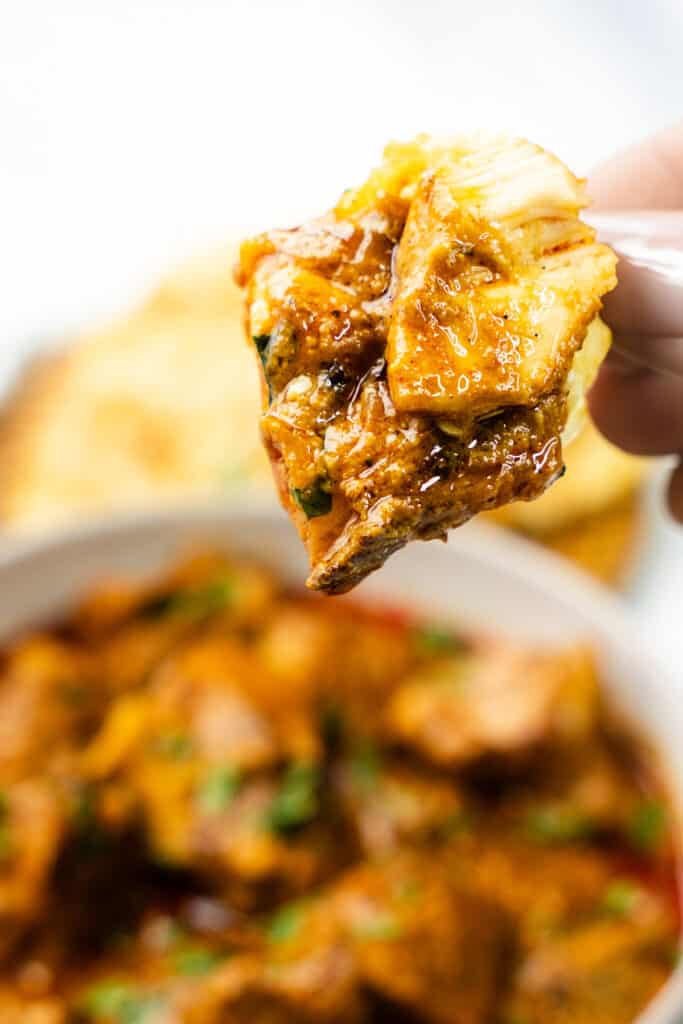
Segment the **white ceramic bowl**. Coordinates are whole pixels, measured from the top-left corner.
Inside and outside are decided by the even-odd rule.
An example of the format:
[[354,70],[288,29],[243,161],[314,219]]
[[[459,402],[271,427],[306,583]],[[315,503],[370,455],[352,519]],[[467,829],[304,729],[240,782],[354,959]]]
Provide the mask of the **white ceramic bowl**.
[[[452,533],[448,543],[411,544],[359,587],[360,594],[455,619],[459,623],[504,632],[521,640],[554,647],[578,639],[591,641],[600,655],[605,682],[615,701],[650,736],[662,756],[679,813],[683,805],[683,690],[658,666],[656,656],[639,637],[637,625],[614,596],[554,556],[526,542],[495,530],[470,525]],[[14,546],[0,555],[0,639],[59,615],[100,579],[118,575],[143,576],[169,564],[186,550],[216,546],[260,559],[294,582],[303,582],[307,567],[303,548],[286,518],[271,508],[241,505],[188,508],[112,519]],[[642,1024],[679,1024],[683,1019],[683,965],[637,1023]]]

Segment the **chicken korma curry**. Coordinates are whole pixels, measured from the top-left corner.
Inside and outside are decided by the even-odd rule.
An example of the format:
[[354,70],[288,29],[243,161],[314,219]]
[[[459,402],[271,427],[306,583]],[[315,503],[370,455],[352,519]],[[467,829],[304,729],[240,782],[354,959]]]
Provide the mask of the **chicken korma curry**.
[[602,296],[616,285],[614,254],[578,216],[587,201],[583,185],[555,157],[523,140],[469,138],[441,142],[421,136],[412,143],[389,145],[381,165],[360,188],[348,190],[331,213],[293,230],[271,231],[243,244],[237,278],[247,289],[247,325],[263,367],[265,408],[261,427],[282,497],[307,545],[312,565],[309,586],[332,593],[348,590],[409,540],[441,537],[480,511],[539,496],[563,472],[562,433],[575,428],[583,396],[610,344],[609,332],[598,318]]
[[150,585],[110,585],[91,596],[69,620],[6,646],[0,661],[0,1022],[12,1024],[628,1024],[665,982],[677,955],[679,924],[670,822],[665,795],[646,767],[642,748],[604,703],[591,657],[584,649],[550,653],[516,648],[497,638],[463,635],[448,626],[344,601],[331,603],[288,590],[264,570],[214,555],[198,557]]

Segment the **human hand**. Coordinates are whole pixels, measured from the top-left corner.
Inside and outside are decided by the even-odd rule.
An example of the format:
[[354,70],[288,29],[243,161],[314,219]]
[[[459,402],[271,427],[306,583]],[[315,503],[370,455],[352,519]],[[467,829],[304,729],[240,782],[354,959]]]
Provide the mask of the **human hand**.
[[683,359],[683,123],[614,158],[599,167],[590,178],[589,189],[597,210],[594,220],[602,238],[614,245],[621,257],[619,268],[620,285],[605,303],[604,317],[614,331],[614,344],[589,397],[592,415],[599,428],[612,442],[632,453],[650,455],[679,454],[679,463],[670,478],[668,497],[672,514],[683,522]]

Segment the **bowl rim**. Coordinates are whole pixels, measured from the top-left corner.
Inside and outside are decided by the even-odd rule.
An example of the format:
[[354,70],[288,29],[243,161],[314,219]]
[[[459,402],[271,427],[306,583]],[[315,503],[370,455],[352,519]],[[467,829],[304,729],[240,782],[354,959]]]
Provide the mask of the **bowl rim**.
[[[214,524],[219,520],[248,516],[281,523],[289,521],[285,512],[271,501],[251,494],[241,498],[207,499],[171,502],[97,514],[72,522],[18,531],[0,538],[0,571],[55,548],[122,534],[157,523],[165,527]],[[447,558],[454,551],[476,548],[477,557],[493,566],[502,558],[507,562],[506,569],[515,575],[529,578],[540,588],[547,588],[548,576],[561,577],[564,591],[577,603],[588,604],[610,628],[628,627],[630,642],[642,646],[642,632],[632,610],[618,593],[557,553],[518,533],[493,524],[472,521],[448,533]],[[369,579],[375,579],[378,573],[372,573]],[[292,526],[292,537],[297,536]]]

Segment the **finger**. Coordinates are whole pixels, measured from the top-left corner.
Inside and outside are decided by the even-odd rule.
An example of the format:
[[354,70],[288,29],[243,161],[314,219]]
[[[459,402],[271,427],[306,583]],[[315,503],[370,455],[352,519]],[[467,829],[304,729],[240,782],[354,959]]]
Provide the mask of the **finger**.
[[683,523],[683,463],[679,462],[670,479],[668,490],[668,502],[673,517]]
[[618,334],[614,338],[608,358],[611,364],[618,358],[629,363],[629,369],[649,369],[683,378],[683,337],[646,337],[640,334]]
[[676,453],[683,450],[683,380],[671,374],[661,374],[641,368],[616,352],[604,364],[589,395],[589,406],[595,423],[608,439],[625,450],[639,455],[656,455]]
[[652,239],[645,235],[623,235],[617,238],[601,235],[601,239],[613,244],[619,258],[617,271],[619,280],[616,290],[604,297],[604,317],[614,331],[632,334],[644,334],[652,336],[683,336],[683,221],[678,213],[671,218],[677,220],[675,238]]
[[619,154],[597,167],[590,177],[589,192],[596,206],[605,209],[668,209],[683,206],[683,124],[678,124],[645,141]]

